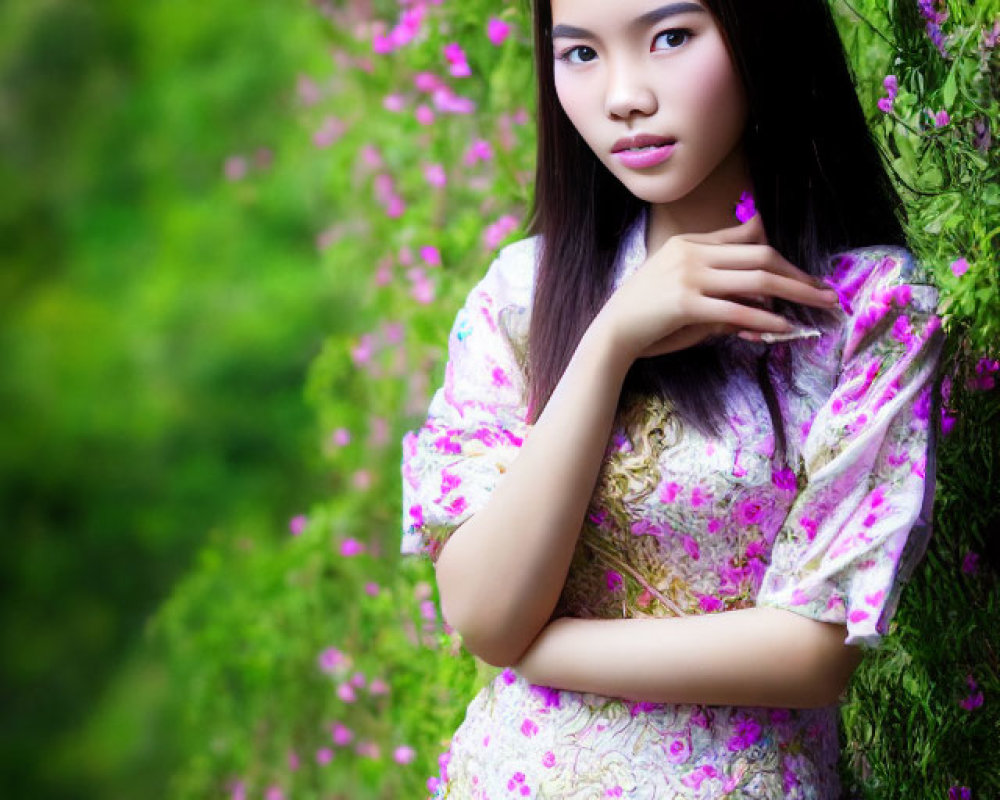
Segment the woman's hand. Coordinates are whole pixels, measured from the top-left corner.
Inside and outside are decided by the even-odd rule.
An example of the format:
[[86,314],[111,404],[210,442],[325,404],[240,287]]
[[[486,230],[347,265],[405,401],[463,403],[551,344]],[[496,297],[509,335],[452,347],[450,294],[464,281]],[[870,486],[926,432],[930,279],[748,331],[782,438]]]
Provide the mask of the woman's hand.
[[672,236],[617,288],[595,319],[613,337],[617,351],[632,359],[655,356],[693,346],[709,336],[740,333],[788,333],[794,328],[789,321],[767,309],[773,296],[822,308],[834,308],[838,303],[834,292],[784,258],[767,243],[759,214],[746,223],[707,233]]

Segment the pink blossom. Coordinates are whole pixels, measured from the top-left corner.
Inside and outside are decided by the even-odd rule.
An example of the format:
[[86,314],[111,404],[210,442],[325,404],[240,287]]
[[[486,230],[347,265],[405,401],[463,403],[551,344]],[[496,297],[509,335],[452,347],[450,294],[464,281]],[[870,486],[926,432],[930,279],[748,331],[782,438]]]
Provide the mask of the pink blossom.
[[946,126],[950,123],[950,117],[946,110],[940,110],[934,117],[934,125],[938,128]]
[[228,157],[224,163],[224,174],[227,180],[232,181],[236,181],[245,177],[248,171],[248,162],[245,156],[237,155]]
[[340,722],[335,722],[331,727],[331,734],[334,744],[338,746],[345,746],[354,740],[354,732]]
[[373,581],[369,581],[365,583],[364,589],[365,593],[371,596],[378,596],[380,589],[379,584]]
[[471,75],[471,70],[467,62],[465,53],[461,47],[457,42],[452,42],[444,46],[444,54],[449,64],[449,68],[450,74],[454,77],[466,77]]
[[448,87],[440,87],[432,94],[432,100],[435,108],[443,113],[464,114],[471,114],[476,110],[476,106],[475,102],[468,98],[457,95]]
[[416,752],[413,748],[406,745],[401,745],[396,748],[393,753],[393,758],[396,763],[403,764],[410,764],[416,757]]
[[338,427],[331,433],[331,441],[334,446],[341,447],[348,445],[351,440],[351,435],[349,429],[342,427]]
[[246,800],[247,796],[246,791],[246,785],[244,781],[236,780],[230,786],[230,796],[229,800]]
[[290,771],[295,771],[299,769],[300,765],[300,758],[294,750],[289,750],[286,757],[287,764]]
[[518,227],[519,222],[516,216],[507,214],[500,217],[486,228],[484,232],[484,245],[491,250],[495,248],[512,232]]
[[493,157],[493,151],[489,142],[482,139],[478,139],[473,141],[467,149],[463,157],[463,163],[467,166],[472,166],[481,161],[490,161]]
[[951,267],[953,274],[957,277],[961,277],[968,270],[969,266],[967,260],[963,257],[952,262]]
[[334,754],[333,750],[327,746],[317,749],[315,757],[316,761],[319,765],[324,765],[328,764],[332,761]]
[[415,111],[415,116],[418,123],[425,126],[431,125],[434,121],[435,115],[432,109],[424,104],[420,104]]
[[778,488],[784,491],[789,491],[794,492],[797,487],[797,481],[795,473],[788,467],[772,472],[772,483]]
[[388,111],[393,112],[401,112],[405,106],[405,99],[400,93],[392,93],[383,97],[383,108]]
[[620,573],[614,570],[606,570],[605,575],[606,583],[608,590],[614,592],[620,589],[623,584],[623,579]]
[[346,123],[333,116],[328,115],[324,119],[320,127],[313,135],[313,143],[318,147],[326,147],[331,145],[337,141],[347,129]]
[[390,690],[389,685],[382,679],[377,677],[372,679],[368,688],[369,694],[374,696],[387,695]]
[[355,748],[355,753],[363,758],[378,759],[380,756],[380,749],[375,742],[369,740],[359,741]]
[[265,792],[265,800],[285,800],[285,796],[283,791],[278,785],[270,785]]
[[[383,166],[383,162],[379,148],[369,143],[363,146],[359,153],[363,163],[370,168],[377,169]],[[390,192],[392,183],[390,177],[386,176],[389,180],[389,186]]]
[[542,765],[547,768],[551,768],[555,765],[556,761],[555,754],[551,751],[547,751],[542,758]]
[[534,736],[538,733],[538,726],[534,721],[529,718],[525,718],[522,723],[521,727],[521,731],[524,736],[530,738]]
[[424,177],[428,184],[439,188],[445,186],[447,182],[447,177],[444,167],[440,164],[429,164],[424,169]]
[[491,17],[487,24],[487,37],[494,46],[500,46],[508,37],[510,32],[510,28],[509,24],[499,18]]
[[877,101],[877,105],[880,111],[886,114],[891,113],[893,106],[893,102],[890,98],[886,97],[882,97]]
[[364,545],[355,539],[350,537],[341,542],[340,552],[343,557],[352,557],[364,552]]
[[894,99],[898,92],[898,80],[896,75],[890,74],[885,77],[882,84],[888,93],[890,99]]
[[292,535],[297,536],[302,534],[307,524],[307,516],[300,514],[291,518],[289,522],[289,529]]
[[300,101],[306,106],[311,106],[317,103],[321,98],[321,93],[319,85],[309,77],[304,75],[299,75],[296,84],[296,92]]
[[325,649],[320,653],[318,661],[321,670],[326,673],[333,673],[350,662],[348,658],[342,651],[332,646]]
[[354,703],[356,699],[355,689],[348,683],[343,683],[338,686],[336,693],[339,699],[346,703]]
[[425,71],[414,74],[414,86],[418,91],[430,93],[446,85],[438,76],[430,72]]
[[420,257],[430,266],[441,266],[442,262],[440,252],[436,246],[430,245],[420,247]]

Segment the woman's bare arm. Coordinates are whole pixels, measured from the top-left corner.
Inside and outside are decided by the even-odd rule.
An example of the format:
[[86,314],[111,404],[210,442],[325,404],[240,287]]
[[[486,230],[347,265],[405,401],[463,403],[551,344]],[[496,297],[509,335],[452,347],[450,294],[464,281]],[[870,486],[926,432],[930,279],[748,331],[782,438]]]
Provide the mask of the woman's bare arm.
[[589,501],[592,496],[628,363],[615,354],[612,340],[596,325],[585,334],[547,406],[525,438],[517,456],[494,491],[487,505],[453,532],[438,557],[436,567],[443,614],[449,623],[462,634],[465,647],[492,665],[510,664],[525,650],[551,616],[563,586]]
[[548,624],[514,667],[529,682],[568,690],[593,693],[642,702],[805,708],[835,705],[863,655],[859,647],[845,644],[845,625],[817,621],[782,609],[759,607],[677,618],[599,619],[558,619]]

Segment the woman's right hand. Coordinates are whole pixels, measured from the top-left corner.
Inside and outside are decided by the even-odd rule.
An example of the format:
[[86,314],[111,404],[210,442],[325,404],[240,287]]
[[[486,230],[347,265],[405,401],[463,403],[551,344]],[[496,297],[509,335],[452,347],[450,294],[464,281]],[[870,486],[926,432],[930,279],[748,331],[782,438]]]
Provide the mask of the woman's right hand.
[[595,319],[613,338],[616,351],[631,359],[655,356],[693,346],[707,337],[745,332],[751,338],[756,332],[787,333],[794,328],[787,319],[751,302],[776,297],[822,308],[837,307],[836,293],[782,257],[776,250],[768,245],[759,213],[743,224],[702,234],[674,235],[619,285]]

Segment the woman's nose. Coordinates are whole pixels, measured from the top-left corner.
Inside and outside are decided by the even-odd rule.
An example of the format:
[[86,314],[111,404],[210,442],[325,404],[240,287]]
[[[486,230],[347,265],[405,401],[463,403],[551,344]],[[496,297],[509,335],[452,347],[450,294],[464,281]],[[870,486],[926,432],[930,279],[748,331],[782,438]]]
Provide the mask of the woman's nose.
[[605,95],[605,112],[610,116],[626,119],[636,112],[648,115],[654,113],[658,107],[655,94],[644,77],[642,67],[638,65],[619,63],[610,70]]

